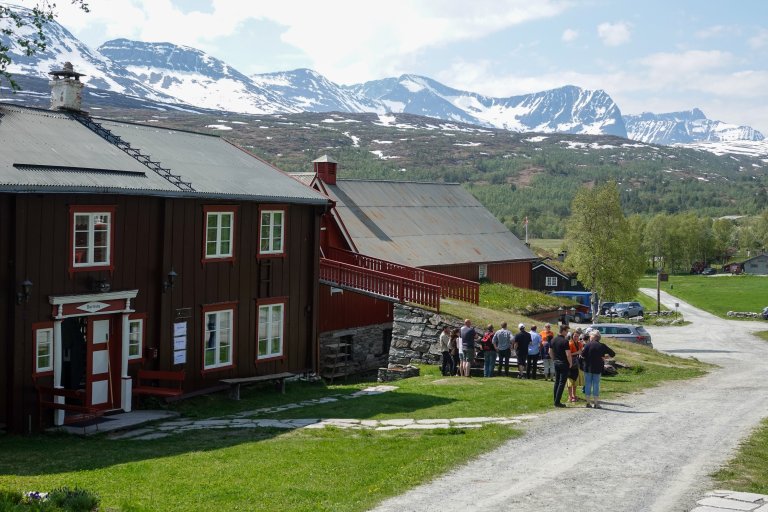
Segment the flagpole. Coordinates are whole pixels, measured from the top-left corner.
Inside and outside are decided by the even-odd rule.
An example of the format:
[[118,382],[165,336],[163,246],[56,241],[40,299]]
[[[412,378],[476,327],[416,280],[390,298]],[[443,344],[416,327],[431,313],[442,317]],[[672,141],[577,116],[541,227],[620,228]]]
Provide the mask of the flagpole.
[[528,245],[528,218],[526,215],[524,223],[525,227],[525,244]]

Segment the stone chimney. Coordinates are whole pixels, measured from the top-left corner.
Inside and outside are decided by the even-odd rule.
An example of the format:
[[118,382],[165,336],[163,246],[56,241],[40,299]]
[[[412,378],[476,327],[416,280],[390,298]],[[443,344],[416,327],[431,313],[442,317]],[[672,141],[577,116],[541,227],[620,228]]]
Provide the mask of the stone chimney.
[[62,70],[48,72],[54,78],[48,82],[51,87],[51,110],[64,110],[81,111],[83,82],[78,81],[80,77],[86,75],[73,71],[73,65],[69,62],[65,62]]
[[315,176],[328,185],[336,185],[336,177],[337,163],[326,155],[323,156],[313,161]]

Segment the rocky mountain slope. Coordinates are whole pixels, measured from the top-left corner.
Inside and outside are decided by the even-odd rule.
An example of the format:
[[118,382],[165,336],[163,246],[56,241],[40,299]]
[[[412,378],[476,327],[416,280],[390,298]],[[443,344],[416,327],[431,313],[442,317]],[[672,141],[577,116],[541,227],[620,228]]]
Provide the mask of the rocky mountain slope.
[[720,121],[708,119],[700,109],[696,108],[690,111],[660,114],[646,113],[638,115],[625,115],[624,120],[629,138],[649,143],[664,144],[703,142],[753,141],[760,141],[765,138],[761,133],[748,126],[741,126],[730,124]]

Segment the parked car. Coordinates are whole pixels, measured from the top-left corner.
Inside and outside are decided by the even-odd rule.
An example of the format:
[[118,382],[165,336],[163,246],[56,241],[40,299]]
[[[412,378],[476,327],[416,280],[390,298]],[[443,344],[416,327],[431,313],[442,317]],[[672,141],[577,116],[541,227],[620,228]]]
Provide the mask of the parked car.
[[600,308],[600,315],[607,315],[612,307],[617,303],[615,302],[603,302]]
[[766,320],[768,320],[768,307],[765,307],[762,311],[762,318]]
[[644,307],[638,302],[619,302],[610,308],[609,315],[625,318],[640,316],[644,316]]
[[644,327],[628,324],[593,324],[588,329],[598,330],[603,336],[640,344],[653,347],[650,334]]
[[716,270],[714,268],[710,267],[705,267],[701,272],[702,275],[712,275],[716,274]]

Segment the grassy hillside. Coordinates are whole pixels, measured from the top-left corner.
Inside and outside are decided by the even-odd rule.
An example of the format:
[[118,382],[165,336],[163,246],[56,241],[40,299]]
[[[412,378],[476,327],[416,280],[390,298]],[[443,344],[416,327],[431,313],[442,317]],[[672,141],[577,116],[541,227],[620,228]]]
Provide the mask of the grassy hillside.
[[622,203],[626,213],[648,214],[694,210],[704,215],[752,214],[767,206],[765,194],[758,192],[768,187],[768,163],[746,156],[719,156],[699,150],[645,144],[616,137],[554,134],[543,135],[523,134],[454,123],[406,114],[397,115],[312,113],[268,116],[264,115],[165,113],[105,109],[99,112],[110,117],[214,133],[224,136],[288,172],[311,171],[311,160],[327,153],[339,162],[339,177],[456,182],[465,184],[472,193],[516,234],[523,236],[523,218],[529,217],[529,235],[538,238],[561,238],[564,231],[563,220],[568,214],[576,188],[614,179],[621,184]]

